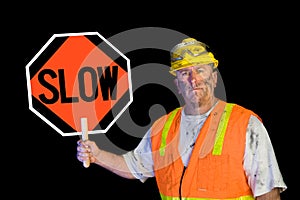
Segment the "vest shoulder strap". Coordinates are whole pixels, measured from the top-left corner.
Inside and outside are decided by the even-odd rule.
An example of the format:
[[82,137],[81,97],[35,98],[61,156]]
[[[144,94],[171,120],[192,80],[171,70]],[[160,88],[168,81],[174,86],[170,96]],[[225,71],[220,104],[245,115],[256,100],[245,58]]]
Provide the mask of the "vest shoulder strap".
[[175,109],[168,115],[167,121],[166,121],[162,131],[162,135],[161,144],[159,150],[161,156],[164,156],[165,152],[166,142],[168,134],[170,128],[174,118],[179,110],[181,110],[181,107],[179,107]]

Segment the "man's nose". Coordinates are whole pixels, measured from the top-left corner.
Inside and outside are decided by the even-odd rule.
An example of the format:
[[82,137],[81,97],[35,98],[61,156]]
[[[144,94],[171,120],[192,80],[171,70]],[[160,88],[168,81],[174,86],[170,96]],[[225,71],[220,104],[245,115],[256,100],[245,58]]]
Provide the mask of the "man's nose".
[[195,70],[191,70],[191,71],[189,75],[189,79],[188,79],[190,84],[194,87],[195,87],[196,83],[197,74]]

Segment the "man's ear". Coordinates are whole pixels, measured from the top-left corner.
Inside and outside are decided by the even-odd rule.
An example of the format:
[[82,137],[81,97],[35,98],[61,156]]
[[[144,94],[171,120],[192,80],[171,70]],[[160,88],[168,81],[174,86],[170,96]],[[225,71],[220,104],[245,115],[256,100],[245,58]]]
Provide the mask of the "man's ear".
[[179,82],[177,78],[175,78],[174,81],[174,83],[177,89],[179,95],[180,93],[181,95],[181,91],[179,86]]
[[218,74],[217,71],[214,71],[212,74],[214,87],[218,86],[217,85],[218,78]]

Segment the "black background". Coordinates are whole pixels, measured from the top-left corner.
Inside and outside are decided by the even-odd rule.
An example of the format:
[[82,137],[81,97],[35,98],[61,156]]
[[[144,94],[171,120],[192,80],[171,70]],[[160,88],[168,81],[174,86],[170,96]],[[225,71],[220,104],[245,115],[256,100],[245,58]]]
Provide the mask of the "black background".
[[[138,199],[159,199],[154,178],[142,183],[137,180],[129,180],[121,178],[102,168],[92,165],[88,168],[84,168],[76,158],[76,142],[79,136],[63,137],[28,109],[28,104],[25,69],[26,65],[50,38],[53,34],[96,31],[106,38],[126,30],[141,27],[162,27],[172,29],[198,39],[208,44],[220,62],[219,69],[226,88],[227,101],[237,103],[254,111],[261,116],[269,132],[281,171],[288,188],[282,195],[283,200],[292,199],[295,186],[292,180],[295,176],[294,166],[298,157],[295,144],[298,132],[296,120],[298,115],[296,94],[298,90],[295,76],[298,56],[292,52],[300,52],[295,44],[298,39],[295,35],[295,24],[296,14],[292,11],[293,6],[289,4],[248,5],[228,4],[221,5],[217,3],[208,6],[204,5],[195,6],[191,3],[164,8],[160,5],[147,2],[143,5],[121,5],[117,4],[108,6],[89,4],[68,4],[64,6],[52,3],[37,6],[34,10],[30,5],[20,13],[15,14],[13,5],[9,15],[3,16],[5,29],[2,33],[4,48],[2,81],[2,100],[4,104],[2,110],[5,114],[2,122],[3,146],[2,155],[4,155],[2,162],[3,181],[5,186],[4,193],[9,192],[10,199],[21,196],[25,198],[39,199],[50,198],[70,198],[80,199],[85,197],[91,199],[121,198]],[[159,92],[150,87],[145,87],[145,90],[134,93],[134,102],[129,109],[134,110],[134,117],[139,124],[148,116],[138,108],[153,104],[159,97]],[[138,141],[119,131],[116,126],[112,126],[106,135],[112,142],[125,148],[130,149],[135,147]],[[158,53],[145,51],[136,57],[132,57],[132,68],[143,62],[143,57],[148,63],[162,55]],[[168,57],[162,57],[162,62],[169,61]],[[177,105],[168,102],[166,106],[172,107]],[[118,6],[122,11],[115,10]]]

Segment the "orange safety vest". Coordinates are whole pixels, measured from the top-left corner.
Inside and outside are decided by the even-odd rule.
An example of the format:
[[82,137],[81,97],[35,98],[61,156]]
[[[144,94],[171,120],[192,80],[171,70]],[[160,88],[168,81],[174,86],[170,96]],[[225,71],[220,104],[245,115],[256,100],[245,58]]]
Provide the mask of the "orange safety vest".
[[155,174],[156,179],[160,194],[162,199],[171,200],[176,200],[181,198],[187,200],[214,200],[218,199],[229,200],[254,200],[251,189],[247,183],[247,178],[244,171],[243,164],[243,160],[245,148],[246,132],[250,115],[255,115],[261,120],[255,113],[238,105],[224,102],[220,100],[208,117],[203,126],[196,141],[188,166],[184,166],[178,150],[180,123],[181,112],[182,106],[157,120],[152,127],[151,137]]

